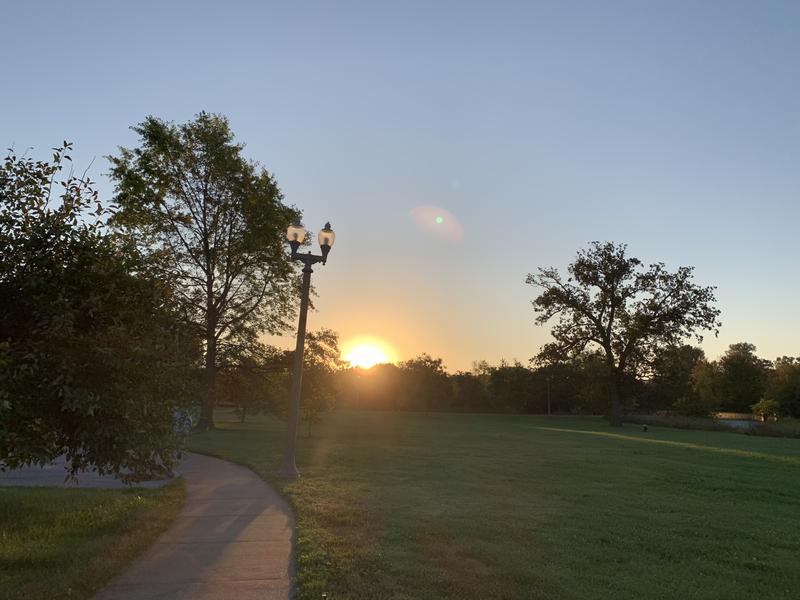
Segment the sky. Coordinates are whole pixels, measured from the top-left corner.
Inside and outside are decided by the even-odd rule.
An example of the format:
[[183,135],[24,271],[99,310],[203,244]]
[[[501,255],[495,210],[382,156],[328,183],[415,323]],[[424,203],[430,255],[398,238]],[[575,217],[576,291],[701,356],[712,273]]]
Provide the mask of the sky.
[[[309,316],[309,328],[330,327],[347,343],[364,336],[382,340],[400,360],[425,352],[441,357],[449,370],[468,369],[474,360],[529,360],[548,339],[548,330],[536,326],[526,274],[542,266],[564,267],[591,240],[626,241],[633,256],[673,267],[694,264],[697,283],[716,286],[723,327],[702,345],[712,358],[734,342],[751,341],[765,358],[800,354],[798,250],[800,211],[800,3],[771,1],[445,2],[200,2],[20,2],[2,1],[3,76],[0,82],[0,143],[42,158],[64,139],[75,142],[74,163],[88,170],[107,199],[111,196],[105,156],[137,141],[129,128],[149,114],[182,123],[201,110],[226,114],[248,157],[261,162],[277,179],[288,202],[304,210],[304,222],[316,231],[329,219],[338,236],[327,265],[315,270],[316,311]],[[429,226],[434,216],[443,216],[442,228]],[[278,343],[292,346],[291,332]]]

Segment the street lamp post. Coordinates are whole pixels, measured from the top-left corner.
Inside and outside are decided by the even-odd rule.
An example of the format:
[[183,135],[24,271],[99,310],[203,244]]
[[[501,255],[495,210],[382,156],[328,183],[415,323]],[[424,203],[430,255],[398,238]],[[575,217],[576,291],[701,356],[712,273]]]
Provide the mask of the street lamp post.
[[310,252],[303,254],[298,253],[298,249],[305,239],[306,235],[306,230],[298,221],[287,228],[287,236],[291,249],[291,258],[303,263],[303,279],[301,291],[301,301],[296,346],[293,362],[292,382],[290,394],[290,409],[287,427],[287,440],[284,458],[278,476],[293,479],[299,476],[295,461],[297,432],[299,424],[301,395],[302,391],[302,373],[304,357],[304,346],[312,267],[316,263],[326,264],[327,258],[335,239],[335,235],[328,222],[320,232],[318,238],[321,250],[321,255],[315,255]]

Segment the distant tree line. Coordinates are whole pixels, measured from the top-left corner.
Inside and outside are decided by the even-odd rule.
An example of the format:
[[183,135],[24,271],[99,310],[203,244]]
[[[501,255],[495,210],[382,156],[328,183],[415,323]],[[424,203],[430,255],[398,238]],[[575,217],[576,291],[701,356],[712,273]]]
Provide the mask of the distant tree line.
[[[714,306],[713,288],[700,286],[692,282],[692,267],[682,267],[671,273],[661,262],[644,267],[641,260],[628,256],[626,245],[596,242],[579,252],[564,278],[554,269],[541,269],[527,281],[543,291],[533,302],[539,324],[556,319],[551,331],[553,338],[528,364],[501,362],[498,366],[476,361],[471,370],[448,373],[441,358],[423,354],[397,364],[377,365],[370,369],[344,368],[338,358],[335,333],[323,331],[309,336],[312,375],[305,379],[303,413],[309,424],[334,405],[356,409],[521,413],[542,414],[606,414],[618,425],[624,412],[662,412],[701,417],[717,412],[755,413],[764,417],[800,416],[800,359],[781,357],[773,363],[759,357],[752,343],[733,344],[719,360],[709,361],[702,350],[683,341],[690,336],[702,341],[699,331],[717,331],[719,311]],[[284,358],[271,362],[279,365],[268,388],[253,394],[249,409],[244,394],[222,392],[242,414],[261,410],[282,413],[292,352],[276,353]],[[313,363],[325,355],[325,369],[314,371]],[[335,342],[319,348],[317,335]]]
[[[549,401],[550,411],[555,414],[606,414],[610,408],[610,388],[617,384],[609,373],[605,358],[599,353],[586,353],[572,359],[550,364],[526,366],[518,362],[491,365],[484,361],[476,362],[471,370],[446,373],[441,360],[424,354],[401,363],[378,365],[370,369],[352,368],[341,371],[336,377],[339,406],[356,409],[547,414]],[[689,345],[667,347],[657,354],[646,377],[626,379],[621,389],[622,403],[625,411],[650,413],[662,411],[689,416],[708,416],[716,412],[754,413],[766,417],[800,417],[800,358],[783,357],[771,362],[756,356],[756,347],[748,343],[736,343],[717,361],[708,361],[702,349]]]
[[446,373],[441,359],[424,355],[396,364],[376,365],[370,369],[352,368],[339,373],[340,406],[357,409],[400,410],[429,412],[436,411],[543,414],[547,412],[548,392],[553,413],[602,414],[608,409],[608,377],[597,377],[598,373],[604,373],[605,366],[600,356],[582,357],[568,363],[535,368],[530,368],[518,362],[503,362],[493,366],[484,361],[476,362],[471,370]]

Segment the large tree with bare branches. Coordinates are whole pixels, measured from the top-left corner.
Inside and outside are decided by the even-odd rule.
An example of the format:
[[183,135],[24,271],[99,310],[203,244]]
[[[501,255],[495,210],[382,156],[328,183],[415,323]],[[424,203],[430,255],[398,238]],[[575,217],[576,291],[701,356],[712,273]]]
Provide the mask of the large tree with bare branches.
[[708,330],[718,332],[720,311],[714,307],[714,288],[700,286],[692,282],[693,267],[680,267],[674,272],[668,271],[662,262],[645,267],[639,259],[628,256],[626,244],[592,242],[588,249],[582,250],[568,267],[568,276],[564,279],[556,268],[540,268],[537,273],[528,275],[527,283],[544,290],[533,301],[537,324],[543,325],[555,318],[551,331],[554,340],[542,348],[538,358],[545,361],[574,358],[590,348],[598,348],[603,352],[611,381],[611,424],[621,425],[622,413],[621,396],[626,380],[647,370],[659,349],[678,344],[692,335],[702,342],[701,332]]
[[273,176],[257,164],[244,158],[225,117],[203,112],[187,123],[178,125],[150,116],[132,129],[140,136],[137,148],[121,148],[118,156],[111,157],[111,176],[116,185],[115,203],[120,207],[113,223],[130,234],[179,292],[183,313],[205,345],[205,368],[200,428],[212,428],[218,356],[225,346],[246,346],[262,334],[283,331],[293,311],[292,292],[295,271],[284,250],[284,231],[298,213],[283,203],[283,196]]

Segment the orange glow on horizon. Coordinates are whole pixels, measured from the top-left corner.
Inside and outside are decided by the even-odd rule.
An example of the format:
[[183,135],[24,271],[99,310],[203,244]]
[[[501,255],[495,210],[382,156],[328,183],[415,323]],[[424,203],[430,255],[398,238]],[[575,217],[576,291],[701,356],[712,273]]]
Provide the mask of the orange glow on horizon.
[[364,369],[368,369],[378,364],[383,364],[392,362],[396,360],[394,350],[387,344],[379,339],[362,337],[351,340],[344,345],[342,353],[343,357],[354,367],[359,367]]

